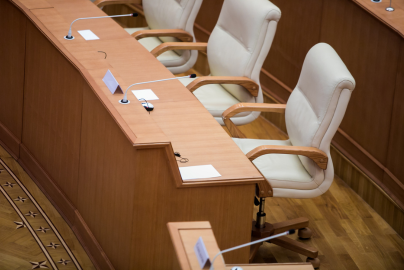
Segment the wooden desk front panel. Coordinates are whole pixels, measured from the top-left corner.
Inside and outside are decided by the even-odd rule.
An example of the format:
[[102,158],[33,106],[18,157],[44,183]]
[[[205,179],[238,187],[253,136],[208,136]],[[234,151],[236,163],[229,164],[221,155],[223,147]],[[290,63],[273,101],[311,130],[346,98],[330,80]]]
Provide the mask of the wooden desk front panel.
[[41,165],[46,165],[45,169],[50,178],[54,180],[56,185],[62,189],[73,205],[77,206],[77,189],[80,139],[83,89],[88,88],[88,85],[77,70],[31,22],[27,24],[25,83],[24,96],[24,116],[22,143]]
[[27,19],[14,5],[7,1],[0,1],[0,23],[1,27],[0,58],[0,85],[1,89],[0,108],[0,139],[15,158],[19,157],[19,144],[21,140],[22,124],[23,95],[24,79],[25,42],[26,27]]

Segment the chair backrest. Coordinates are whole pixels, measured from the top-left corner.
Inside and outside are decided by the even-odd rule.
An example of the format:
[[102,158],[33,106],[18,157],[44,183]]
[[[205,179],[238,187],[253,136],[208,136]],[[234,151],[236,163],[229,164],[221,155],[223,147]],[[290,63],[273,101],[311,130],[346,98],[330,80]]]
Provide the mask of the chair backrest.
[[[322,188],[327,190],[332,181],[334,174],[330,152],[330,143],[342,120],[346,110],[351,94],[355,87],[355,80],[345,65],[336,52],[330,45],[323,43],[319,43],[310,49],[305,59],[297,85],[290,96],[287,103],[285,116],[288,135],[292,145],[314,147],[318,148],[326,153],[329,159],[328,167],[325,173],[325,178],[330,182]],[[304,156],[299,157],[307,171],[313,176],[315,181],[317,175],[324,173],[314,162]]]
[[[217,23],[209,39],[207,52],[210,70],[212,76],[244,76],[253,80],[259,84],[259,76],[263,63],[266,58],[272,43],[281,14],[280,9],[267,0],[225,0]],[[258,97],[254,98],[243,87],[235,85],[224,85],[222,86],[240,101],[245,102],[263,102],[262,93],[261,88]]]
[[[194,37],[193,28],[194,22],[200,8],[202,0],[143,0],[143,6],[146,20],[150,29],[181,29],[186,31]],[[161,37],[160,39],[164,42],[173,42],[178,41],[177,39],[168,37]]]

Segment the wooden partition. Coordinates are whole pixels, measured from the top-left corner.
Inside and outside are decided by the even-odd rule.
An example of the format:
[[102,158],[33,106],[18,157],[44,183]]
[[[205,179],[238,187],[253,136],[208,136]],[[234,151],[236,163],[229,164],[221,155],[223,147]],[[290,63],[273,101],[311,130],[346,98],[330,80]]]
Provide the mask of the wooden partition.
[[[287,0],[270,0],[281,9],[282,14],[271,50],[263,66],[260,80],[265,93],[273,98],[276,102],[285,103],[297,83],[305,56],[310,48],[320,42],[326,42],[335,49],[351,72],[357,83],[344,119],[333,141],[333,145],[388,194],[400,207],[404,210],[404,167],[402,163],[404,156],[404,106],[400,105],[404,103],[404,41],[403,22],[404,4],[392,1],[397,10],[389,14],[383,9],[388,6],[389,1],[378,4],[365,0]],[[219,15],[223,0],[204,0],[195,24],[195,34],[198,41],[207,41]],[[198,70],[204,71],[197,63]],[[205,63],[200,53],[200,61]]]
[[[166,227],[167,222],[209,220],[215,230],[220,248],[224,249],[250,241],[252,206],[256,183],[266,182],[262,176],[229,137],[223,129],[189,91],[177,80],[150,86],[160,99],[153,101],[155,109],[150,115],[135,98],[133,94],[129,92],[130,105],[118,104],[123,94],[112,95],[102,81],[106,70],[110,69],[124,89],[135,82],[174,77],[171,73],[112,19],[79,21],[73,28],[74,41],[64,40],[71,21],[79,17],[106,15],[88,0],[37,0],[0,0],[0,26],[4,41],[1,45],[0,78],[0,143],[9,150],[59,210],[76,234],[99,269],[172,269],[174,254]],[[217,178],[183,181],[179,172],[179,166],[207,165],[212,164],[222,176]],[[249,249],[245,248],[225,256],[227,263],[248,263]],[[76,30],[90,29],[101,39],[86,42]],[[186,164],[178,163],[172,151],[178,151],[190,161]]]

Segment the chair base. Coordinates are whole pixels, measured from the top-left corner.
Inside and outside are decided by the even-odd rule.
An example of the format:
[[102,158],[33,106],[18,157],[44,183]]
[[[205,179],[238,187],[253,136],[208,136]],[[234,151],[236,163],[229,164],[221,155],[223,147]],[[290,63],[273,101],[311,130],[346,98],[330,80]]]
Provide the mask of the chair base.
[[[312,235],[311,231],[308,227],[310,221],[306,218],[298,218],[292,220],[271,224],[266,222],[264,228],[258,228],[254,225],[257,223],[253,220],[252,233],[252,241],[263,238],[267,237],[287,231],[291,229],[299,229],[298,235],[300,239],[310,239]],[[320,264],[320,260],[318,258],[318,250],[301,242],[291,239],[285,236],[283,236],[267,241],[273,244],[283,247],[308,257],[306,262],[311,262],[314,268],[319,268]],[[250,249],[250,264],[257,253],[261,244],[256,244],[258,245],[253,245]]]

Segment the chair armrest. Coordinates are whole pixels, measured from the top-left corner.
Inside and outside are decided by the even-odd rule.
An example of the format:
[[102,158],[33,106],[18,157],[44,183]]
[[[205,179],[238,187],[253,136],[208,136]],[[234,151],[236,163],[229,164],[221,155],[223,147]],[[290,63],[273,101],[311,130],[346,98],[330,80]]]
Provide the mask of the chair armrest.
[[106,0],[97,0],[93,2],[96,6],[101,8],[108,5],[123,4],[130,4],[132,3],[137,4],[141,2],[140,0]]
[[230,118],[239,113],[249,111],[257,111],[270,112],[283,113],[286,108],[286,104],[278,104],[258,103],[240,103],[232,106],[222,113],[222,118],[232,137],[239,138],[246,138],[244,134],[234,125]]
[[152,30],[140,30],[136,32],[131,35],[132,36],[137,40],[147,37],[174,37],[179,39],[184,42],[192,42],[193,40],[193,36],[187,32],[181,29],[154,29]]
[[257,83],[254,81],[246,77],[221,76],[204,76],[199,78],[198,78],[189,84],[187,87],[191,92],[195,91],[195,90],[204,85],[213,84],[235,84],[240,85],[247,89],[254,97],[258,96],[259,87]]
[[207,43],[199,42],[165,42],[152,50],[151,53],[156,57],[165,52],[171,50],[192,50],[207,51]]
[[263,155],[268,154],[289,154],[300,155],[305,156],[313,160],[320,168],[324,170],[327,168],[328,158],[326,154],[322,151],[317,148],[313,147],[290,146],[276,145],[264,145],[255,148],[246,154],[247,158],[248,158],[252,161],[257,158]]

